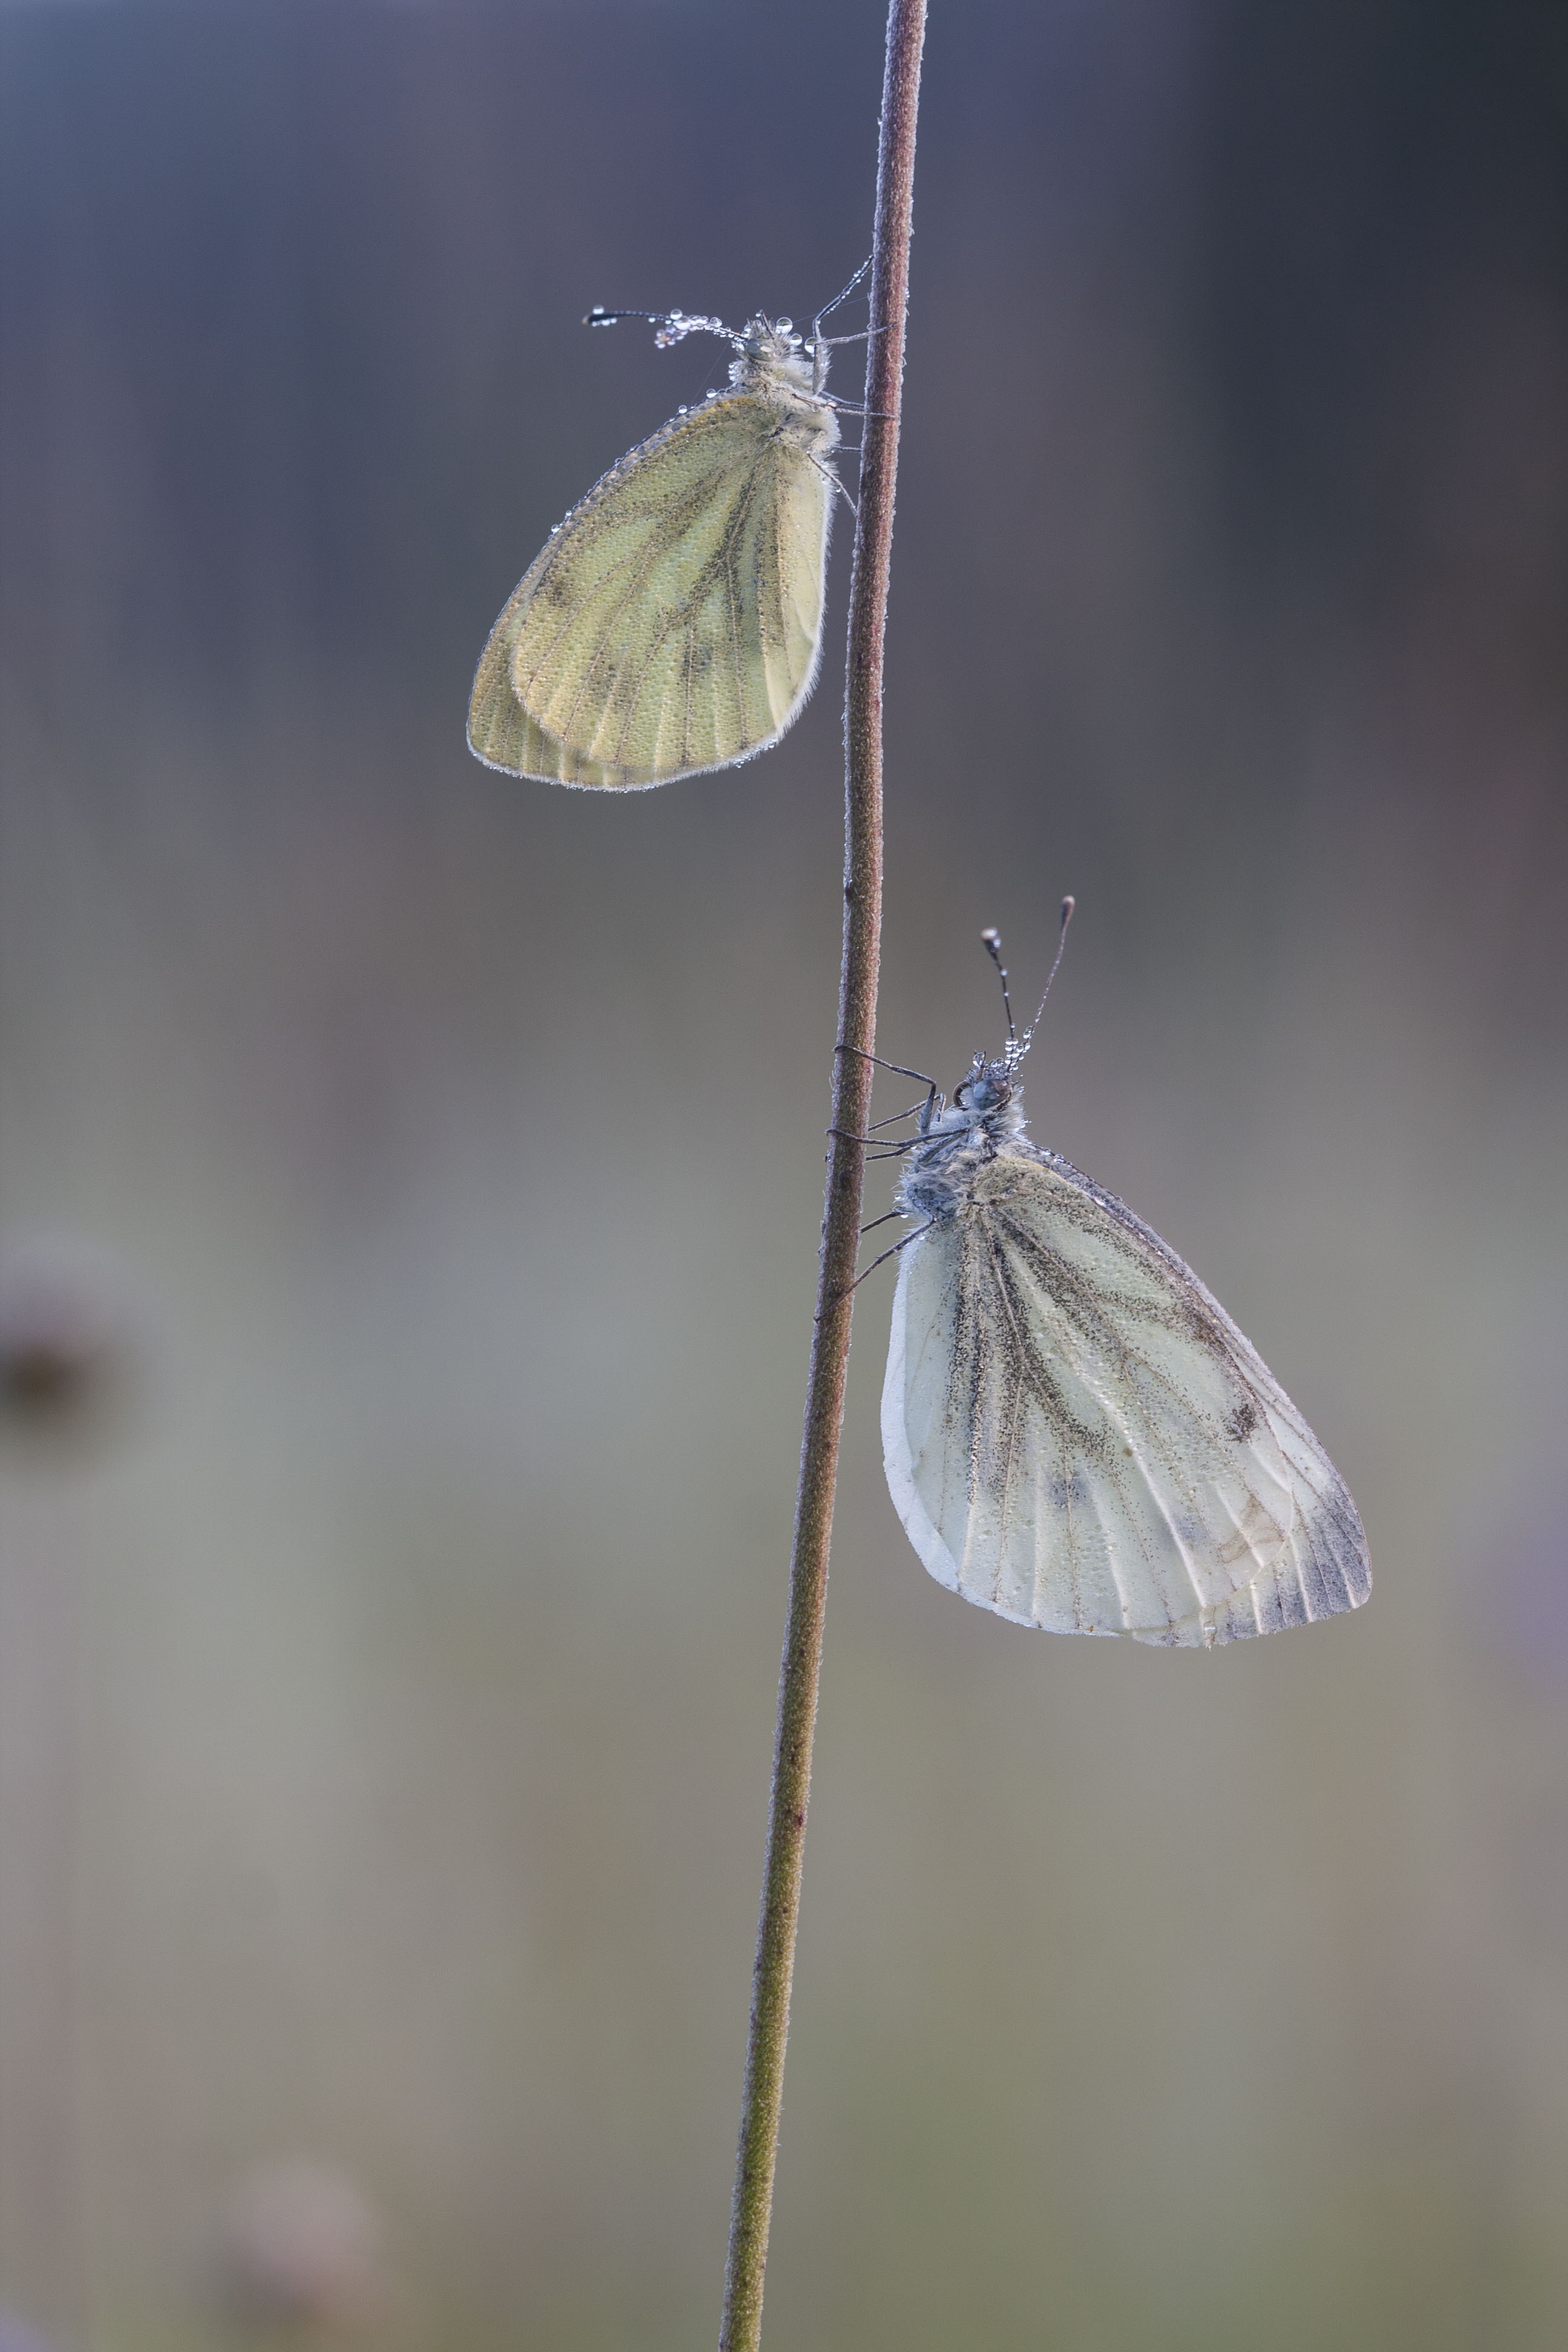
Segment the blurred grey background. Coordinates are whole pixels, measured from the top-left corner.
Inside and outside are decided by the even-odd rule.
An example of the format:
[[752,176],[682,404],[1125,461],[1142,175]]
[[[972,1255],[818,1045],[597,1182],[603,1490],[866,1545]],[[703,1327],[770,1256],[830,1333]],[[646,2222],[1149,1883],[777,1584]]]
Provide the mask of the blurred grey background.
[[[5,662],[0,870],[0,1291],[26,1326],[0,1474],[0,2302],[66,2352],[346,2337],[386,2352],[682,2352],[715,2332],[817,1231],[838,944],[842,529],[823,687],[782,749],[731,774],[603,802],[485,772],[462,742],[468,677],[489,623],[551,524],[610,462],[722,371],[719,347],[580,330],[591,302],[810,315],[867,250],[880,70],[881,0],[11,4],[0,8],[0,572]],[[1568,583],[1568,18],[1546,0],[934,0],[928,51],[888,695],[889,846],[883,1049],[949,1080],[1000,1028],[980,927],[1000,924],[1020,997],[1038,988],[1064,889],[1080,912],[1029,1082],[1035,1132],[1121,1193],[1200,1269],[1310,1414],[1363,1506],[1378,1581],[1363,1616],[1208,1657],[1026,1638],[931,1584],[886,1500],[875,1421],[889,1281],[859,1304],[769,2300],[769,2352],[1550,2352],[1568,2327],[1568,1602],[1563,939]],[[359,2228],[362,2294],[268,2286],[258,2240],[318,2185]]]

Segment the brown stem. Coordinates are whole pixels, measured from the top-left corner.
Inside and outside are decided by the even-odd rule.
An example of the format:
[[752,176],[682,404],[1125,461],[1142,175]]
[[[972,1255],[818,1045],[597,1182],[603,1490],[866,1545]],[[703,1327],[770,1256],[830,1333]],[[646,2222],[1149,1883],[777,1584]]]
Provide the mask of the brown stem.
[[807,1391],[774,1757],[771,1814],[757,1943],[720,2352],[758,2352],[826,1603],[827,1569],[849,1348],[864,1163],[863,1136],[869,1112],[879,954],[882,882],[882,679],[904,347],[916,120],[926,0],[890,0],[881,118],[866,388],[867,419],[851,587],[847,668],[845,914],[832,1127],[815,1330]]

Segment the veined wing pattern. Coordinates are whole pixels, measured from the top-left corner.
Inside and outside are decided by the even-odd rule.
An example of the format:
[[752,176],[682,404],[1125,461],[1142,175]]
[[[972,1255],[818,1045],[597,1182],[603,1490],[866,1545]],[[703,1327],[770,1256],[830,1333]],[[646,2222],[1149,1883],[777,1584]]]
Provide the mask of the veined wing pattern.
[[1363,1537],[1350,1495],[1302,1417],[1225,1311],[1171,1249],[1116,1198],[1019,1135],[973,1174],[959,1208],[910,1243],[900,1268],[882,1412],[889,1487],[918,1553],[938,1581],[1012,1621],[1051,1630],[1115,1634],[1173,1646],[1210,1646],[1358,1607],[1371,1589]]
[[606,474],[554,533],[501,613],[480,659],[470,708],[469,741],[480,758],[511,772],[580,785],[629,789],[734,762],[765,748],[780,736],[814,683],[818,656],[832,480],[765,400],[745,392],[715,398],[665,427]]

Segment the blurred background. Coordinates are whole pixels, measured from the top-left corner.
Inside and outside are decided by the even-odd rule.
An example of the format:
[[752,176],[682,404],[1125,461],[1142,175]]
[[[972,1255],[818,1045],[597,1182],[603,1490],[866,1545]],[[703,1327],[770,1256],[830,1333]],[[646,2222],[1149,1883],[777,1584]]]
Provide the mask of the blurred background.
[[[229,0],[226,4],[0,6],[0,2292],[6,2352],[354,2342],[378,2352],[684,2352],[716,2331],[820,1201],[839,936],[841,528],[822,688],[780,750],[732,773],[602,801],[487,773],[462,740],[470,672],[493,616],[554,520],[620,453],[723,373],[719,346],[581,331],[592,302],[810,316],[868,249],[883,24],[880,0]],[[1568,565],[1568,18],[1545,0],[934,0],[927,57],[888,698],[889,847],[882,1050],[952,1079],[1001,1024],[980,928],[999,923],[1020,999],[1038,990],[1064,889],[1080,910],[1028,1086],[1035,1133],[1124,1196],[1199,1268],[1308,1412],[1363,1506],[1378,1582],[1364,1615],[1209,1656],[1026,1638],[926,1579],[885,1496],[876,1422],[890,1278],[858,1306],[769,2302],[769,2352],[1549,2352],[1568,2330],[1568,1282],[1563,1237]]]

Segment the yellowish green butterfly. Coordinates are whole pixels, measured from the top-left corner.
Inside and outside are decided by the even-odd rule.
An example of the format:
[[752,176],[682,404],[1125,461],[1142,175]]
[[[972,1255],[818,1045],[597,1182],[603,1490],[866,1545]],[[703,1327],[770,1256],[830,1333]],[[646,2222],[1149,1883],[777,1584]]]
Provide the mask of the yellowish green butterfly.
[[526,777],[595,789],[638,789],[745,761],[780,740],[810,693],[819,665],[828,535],[838,480],[827,461],[839,438],[836,403],[825,392],[830,345],[817,318],[807,339],[785,318],[755,317],[739,331],[712,318],[595,310],[589,324],[649,317],[665,348],[697,331],[722,336],[734,347],[729,386],[679,415],[619,461],[558,525],[497,619],[477,668],[467,727],[470,749],[487,765]]

